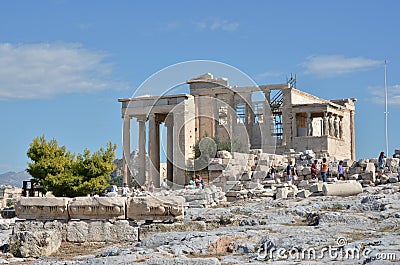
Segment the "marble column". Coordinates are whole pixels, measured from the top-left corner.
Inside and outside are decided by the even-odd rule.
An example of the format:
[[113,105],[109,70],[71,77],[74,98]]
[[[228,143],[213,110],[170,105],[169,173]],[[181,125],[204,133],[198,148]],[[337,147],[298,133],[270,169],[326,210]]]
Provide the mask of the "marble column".
[[354,114],[354,110],[351,110],[350,113],[350,126],[351,144],[351,159],[354,160],[355,160],[356,156],[355,138],[355,131]]
[[173,181],[173,133],[174,135],[173,128],[173,116],[169,115],[168,115],[165,121],[165,125],[167,128],[167,180],[172,183]]
[[339,130],[339,120],[338,115],[335,115],[334,123],[335,135],[333,135],[337,138],[339,138],[339,133],[340,135]]
[[131,179],[129,167],[130,157],[130,123],[131,117],[127,116],[126,114],[123,118],[123,183],[128,183],[130,184]]
[[139,143],[138,141],[139,150],[138,157],[139,155],[138,175],[138,183],[142,185],[146,180],[146,175],[145,177],[146,171],[146,120],[143,116],[143,118],[137,118],[137,120],[139,124]]
[[159,127],[159,123],[156,119],[156,117],[154,114],[150,114],[149,117],[149,134],[148,151],[150,160],[149,171],[149,181],[153,181],[155,187],[160,187],[160,148]]
[[328,135],[328,130],[329,126],[328,121],[327,113],[325,110],[323,118],[323,135],[326,136]]
[[342,129],[343,123],[343,118],[341,115],[339,118],[339,138],[342,139],[343,137],[343,127]]
[[214,94],[212,99],[213,117],[213,122],[212,120],[214,127],[213,125],[214,134],[212,134],[216,137],[219,137],[218,130],[219,122],[219,118],[218,99],[218,95],[216,94]]
[[311,113],[309,112],[307,112],[307,118],[306,122],[307,130],[307,136],[312,136],[313,132],[312,124]]

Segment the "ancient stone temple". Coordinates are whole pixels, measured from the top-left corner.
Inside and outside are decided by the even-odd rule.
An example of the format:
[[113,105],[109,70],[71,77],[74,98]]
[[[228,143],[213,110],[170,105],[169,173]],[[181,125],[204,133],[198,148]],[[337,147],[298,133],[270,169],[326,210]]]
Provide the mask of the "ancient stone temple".
[[[187,172],[193,170],[194,153],[193,149],[195,142],[207,136],[229,141],[236,144],[237,151],[246,152],[250,149],[260,149],[264,152],[269,153],[283,154],[292,150],[299,151],[312,150],[316,153],[325,153],[340,159],[355,159],[355,128],[354,124],[355,104],[356,98],[332,100],[325,100],[299,90],[295,88],[295,83],[291,82],[280,84],[253,86],[230,86],[227,78],[214,78],[212,74],[208,73],[187,81],[190,90],[190,94],[156,96],[148,96],[119,99],[122,104],[124,157],[129,157],[130,151],[130,120],[135,117],[139,125],[138,141],[140,162],[138,182],[153,181],[156,187],[160,187],[160,124],[164,123],[167,129],[167,179],[174,184],[184,185],[188,180]],[[145,172],[146,144],[150,163],[149,173],[147,177]],[[128,182],[130,176],[128,166],[125,160],[123,181]]]

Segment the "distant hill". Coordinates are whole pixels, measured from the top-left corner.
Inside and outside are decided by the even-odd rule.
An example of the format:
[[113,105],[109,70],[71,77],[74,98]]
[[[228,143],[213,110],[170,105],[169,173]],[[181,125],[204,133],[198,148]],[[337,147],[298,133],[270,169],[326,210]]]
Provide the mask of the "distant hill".
[[26,171],[23,171],[19,172],[7,172],[3,174],[0,174],[0,185],[8,185],[16,187],[22,187],[22,181],[25,180],[29,180],[32,178],[31,177]]

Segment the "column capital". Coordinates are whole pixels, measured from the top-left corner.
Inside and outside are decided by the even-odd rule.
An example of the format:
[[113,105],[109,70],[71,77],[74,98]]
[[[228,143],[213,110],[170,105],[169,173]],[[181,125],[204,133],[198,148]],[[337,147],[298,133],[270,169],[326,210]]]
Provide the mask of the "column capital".
[[148,119],[144,116],[139,116],[135,117],[138,123],[139,122],[146,122],[147,120]]

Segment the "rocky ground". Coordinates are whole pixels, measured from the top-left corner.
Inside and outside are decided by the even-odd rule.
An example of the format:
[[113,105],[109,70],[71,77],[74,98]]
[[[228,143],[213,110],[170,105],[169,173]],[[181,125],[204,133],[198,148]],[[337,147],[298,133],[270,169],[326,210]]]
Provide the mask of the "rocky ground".
[[[399,183],[364,188],[363,193],[356,196],[344,197],[318,196],[306,198],[291,198],[274,200],[270,198],[260,198],[220,205],[216,208],[187,209],[184,224],[161,224],[143,225],[140,234],[141,241],[134,244],[123,244],[108,245],[104,243],[92,243],[80,244],[64,243],[60,250],[54,255],[37,259],[26,259],[14,258],[8,253],[0,255],[0,263],[19,264],[46,264],[50,265],[79,264],[95,265],[100,264],[231,264],[317,264],[325,263],[332,264],[400,264],[400,200]],[[0,240],[4,243],[11,232],[6,221],[3,220]]]

